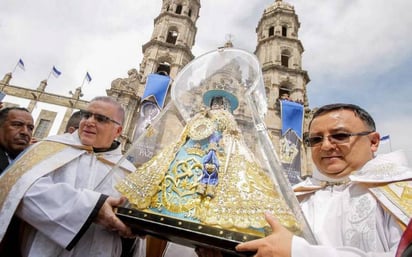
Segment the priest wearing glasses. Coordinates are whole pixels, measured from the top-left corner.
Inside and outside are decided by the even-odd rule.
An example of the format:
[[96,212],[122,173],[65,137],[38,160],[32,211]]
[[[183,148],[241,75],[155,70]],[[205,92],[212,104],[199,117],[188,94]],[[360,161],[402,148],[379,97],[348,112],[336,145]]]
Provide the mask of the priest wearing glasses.
[[[145,256],[145,242],[133,235],[131,231],[113,212],[113,208],[122,204],[124,200],[113,188],[115,178],[126,174],[111,174],[112,167],[122,158],[120,143],[115,139],[121,135],[124,116],[124,110],[120,104],[110,97],[103,96],[94,98],[85,109],[81,111],[81,119],[78,130],[72,134],[68,133],[50,137],[34,145],[19,158],[13,164],[0,178],[0,248],[0,256],[69,256],[74,257],[79,256],[119,257],[126,253],[129,256]],[[125,173],[134,172],[134,166],[128,162],[123,162],[121,169]],[[16,238],[12,238],[11,231],[20,231]],[[15,228],[18,224],[22,229]]]
[[[299,197],[301,207],[317,241],[317,245],[310,244],[304,239],[294,235],[286,229],[271,215],[266,215],[267,220],[271,226],[273,233],[265,238],[243,243],[237,246],[237,251],[256,251],[257,257],[337,256],[343,257],[368,256],[395,256],[403,230],[408,223],[411,215],[412,170],[407,167],[406,157],[400,151],[387,154],[375,155],[379,145],[380,135],[376,131],[375,122],[368,112],[356,105],[350,104],[331,104],[319,108],[314,114],[309,126],[308,136],[305,141],[306,145],[310,148],[313,161],[319,172],[315,173],[314,177],[294,186],[295,191]],[[199,255],[203,256],[200,250]]]

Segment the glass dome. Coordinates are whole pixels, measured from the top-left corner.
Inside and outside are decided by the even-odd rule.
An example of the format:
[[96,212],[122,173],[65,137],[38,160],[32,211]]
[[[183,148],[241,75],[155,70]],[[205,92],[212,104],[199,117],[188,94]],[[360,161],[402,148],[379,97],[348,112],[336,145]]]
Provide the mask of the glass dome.
[[[243,50],[231,48],[223,48],[205,54],[193,60],[179,73],[173,83],[171,91],[171,100],[125,154],[123,161],[131,161],[136,167],[136,171],[117,182],[116,189],[129,200],[129,204],[123,208],[119,208],[118,215],[130,225],[154,235],[189,246],[208,246],[234,252],[234,247],[237,243],[263,237],[271,231],[264,217],[264,212],[270,212],[288,229],[314,243],[314,239],[301,211],[290,185],[285,176],[266,129],[263,119],[267,109],[266,99],[261,70],[258,60],[254,55]],[[122,173],[118,164],[113,171]]]
[[209,91],[223,91],[236,97],[239,102],[240,107],[245,106],[248,96],[255,103],[261,117],[265,116],[267,109],[267,104],[264,85],[259,62],[255,56],[243,50],[231,48],[222,48],[222,49],[205,54],[197,58],[184,68],[177,76],[171,90],[171,96],[185,120],[189,119],[205,105],[205,94]]

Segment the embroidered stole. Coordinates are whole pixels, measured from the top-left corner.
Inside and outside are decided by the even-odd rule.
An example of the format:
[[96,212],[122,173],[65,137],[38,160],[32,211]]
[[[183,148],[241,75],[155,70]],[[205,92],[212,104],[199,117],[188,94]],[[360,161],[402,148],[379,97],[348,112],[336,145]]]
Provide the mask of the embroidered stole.
[[22,157],[17,160],[6,170],[4,172],[0,178],[0,241],[2,240],[9,224],[22,198],[31,185],[39,178],[57,169],[85,152],[77,149],[67,154],[65,150],[69,148],[75,149],[67,145],[58,142],[46,141],[41,141],[28,150]]
[[394,182],[386,184],[374,185],[367,185],[370,191],[384,207],[396,217],[402,224],[404,229],[407,226],[412,216],[412,180],[402,181]]

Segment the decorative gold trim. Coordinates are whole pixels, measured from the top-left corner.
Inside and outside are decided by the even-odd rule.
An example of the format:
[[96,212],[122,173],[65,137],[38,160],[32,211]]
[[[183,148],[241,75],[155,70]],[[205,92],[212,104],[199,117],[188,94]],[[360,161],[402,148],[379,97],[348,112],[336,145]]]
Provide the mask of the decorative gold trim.
[[[409,217],[412,217],[412,181],[402,181],[398,182],[392,183],[377,187],[393,204]],[[401,192],[400,194],[397,192]]]
[[3,175],[0,179],[0,209],[2,208],[5,200],[15,183],[28,171],[35,165],[39,163],[49,156],[63,150],[68,146],[61,143],[54,142],[48,141],[41,141],[35,145],[26,153],[25,153],[23,157],[18,159]]
[[210,119],[205,117],[201,117],[192,121],[188,124],[189,128],[188,133],[191,139],[196,140],[202,140],[208,138],[216,129],[214,122]]

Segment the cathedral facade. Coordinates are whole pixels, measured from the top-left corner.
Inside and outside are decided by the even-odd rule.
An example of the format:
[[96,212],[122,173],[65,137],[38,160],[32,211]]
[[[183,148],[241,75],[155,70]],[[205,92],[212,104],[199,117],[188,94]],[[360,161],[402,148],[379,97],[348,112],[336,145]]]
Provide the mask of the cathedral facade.
[[[143,111],[147,109],[157,110],[152,104],[154,99],[143,99],[145,87],[149,74],[159,74],[167,76],[173,81],[177,74],[195,57],[192,52],[197,32],[196,24],[201,8],[200,0],[162,0],[162,6],[159,14],[154,20],[154,28],[150,39],[142,47],[143,57],[138,68],[129,69],[127,78],[119,78],[112,81],[110,88],[106,90],[107,94],[117,99],[126,108],[126,117],[122,136],[123,148],[127,149],[136,137]],[[304,49],[298,35],[300,24],[293,6],[281,0],[275,0],[271,5],[265,8],[256,28],[257,44],[254,52],[261,64],[269,110],[265,118],[266,127],[277,152],[282,156],[282,151],[280,147],[282,122],[280,98],[302,104],[304,112],[304,128],[310,111],[308,107],[307,86],[310,80],[308,74],[302,67],[302,56]],[[42,81],[36,91],[10,85],[11,74],[7,74],[0,83],[0,89],[11,95],[32,100],[28,107],[31,111],[38,101],[59,105],[67,108],[59,132],[62,132],[72,112],[85,107],[88,102],[80,99],[82,95],[80,87],[69,97],[52,95],[44,91],[48,81]],[[42,111],[36,122],[34,136],[40,138],[47,136],[56,115],[49,111]],[[307,165],[309,158],[304,147],[300,145],[299,147],[301,170],[309,171],[312,169]],[[228,40],[224,47],[231,47],[232,43]],[[170,97],[165,97],[168,102]]]

